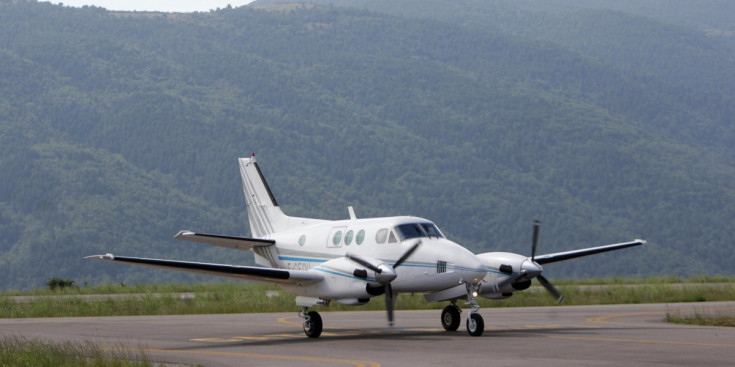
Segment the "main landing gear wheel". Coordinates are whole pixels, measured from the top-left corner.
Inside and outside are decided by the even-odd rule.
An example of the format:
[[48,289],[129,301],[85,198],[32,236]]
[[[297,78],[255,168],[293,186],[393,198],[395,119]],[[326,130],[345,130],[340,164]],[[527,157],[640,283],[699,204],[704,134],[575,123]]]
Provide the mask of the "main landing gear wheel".
[[481,336],[484,331],[484,323],[483,319],[481,315],[476,313],[469,314],[466,325],[467,329],[470,336]]
[[460,324],[460,309],[456,305],[452,304],[444,308],[441,314],[441,321],[443,328],[447,331],[456,331]]
[[305,320],[303,324],[303,328],[306,335],[311,338],[318,338],[322,332],[323,326],[322,320],[318,312],[314,311],[310,311],[304,315]]

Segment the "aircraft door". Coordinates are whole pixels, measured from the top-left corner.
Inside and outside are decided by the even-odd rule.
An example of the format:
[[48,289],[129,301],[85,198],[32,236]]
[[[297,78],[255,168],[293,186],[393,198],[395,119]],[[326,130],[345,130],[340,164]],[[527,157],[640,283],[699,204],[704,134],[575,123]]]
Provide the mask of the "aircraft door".
[[342,247],[343,239],[347,229],[347,227],[335,227],[330,230],[329,236],[327,237],[326,248],[338,248]]

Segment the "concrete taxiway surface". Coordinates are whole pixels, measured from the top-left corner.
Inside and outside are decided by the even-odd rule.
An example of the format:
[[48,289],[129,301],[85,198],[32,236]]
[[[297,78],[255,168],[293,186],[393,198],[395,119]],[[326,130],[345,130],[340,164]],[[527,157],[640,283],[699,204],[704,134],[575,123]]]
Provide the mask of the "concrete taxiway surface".
[[301,319],[294,313],[79,318],[32,319],[0,319],[0,335],[70,341],[89,341],[133,349],[142,349],[151,360],[208,366],[441,366],[452,365],[475,366],[622,366],[726,366],[735,363],[735,328],[687,326],[663,323],[667,311],[685,313],[719,311],[731,315],[735,312],[735,302],[662,304],[481,309],[487,329],[482,337],[468,337],[464,327],[465,309],[462,326],[458,332],[444,332],[439,323],[440,310],[424,311],[396,311],[396,328],[387,328],[384,312],[320,312],[324,321],[324,333],[320,339],[307,339],[301,328]]

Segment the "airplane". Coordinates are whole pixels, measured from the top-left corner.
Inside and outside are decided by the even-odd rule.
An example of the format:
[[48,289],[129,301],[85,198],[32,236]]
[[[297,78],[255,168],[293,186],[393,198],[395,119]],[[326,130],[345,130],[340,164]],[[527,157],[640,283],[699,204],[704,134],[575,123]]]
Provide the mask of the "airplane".
[[326,220],[288,216],[282,211],[253,155],[238,159],[252,238],[201,233],[185,230],[178,232],[173,238],[239,250],[252,250],[257,266],[249,266],[118,256],[111,254],[87,256],[91,259],[276,284],[295,296],[306,337],[317,338],[322,334],[323,322],[319,313],[308,309],[315,306],[328,306],[332,301],[347,305],[365,305],[371,298],[384,294],[388,325],[393,327],[395,298],[401,293],[422,293],[428,302],[451,302],[442,310],[440,319],[443,329],[454,332],[459,328],[461,310],[457,303],[461,298],[469,308],[465,327],[470,336],[482,336],[485,322],[479,312],[478,297],[493,299],[507,299],[515,293],[529,288],[534,278],[561,303],[564,297],[542,274],[542,265],[645,244],[641,239],[620,243],[536,256],[540,222],[534,221],[531,256],[502,252],[474,253],[447,238],[433,221],[413,216],[370,218],[357,218],[353,207],[348,207],[349,220]]

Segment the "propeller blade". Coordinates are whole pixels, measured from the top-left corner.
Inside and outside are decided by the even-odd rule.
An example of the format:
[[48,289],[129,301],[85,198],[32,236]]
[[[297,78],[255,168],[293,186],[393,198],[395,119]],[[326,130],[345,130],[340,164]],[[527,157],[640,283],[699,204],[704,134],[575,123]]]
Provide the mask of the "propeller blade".
[[346,257],[355,262],[379,274],[382,273],[382,269],[368,261],[356,255],[352,254],[346,254]]
[[397,268],[399,266],[413,254],[418,248],[421,245],[422,241],[418,240],[414,245],[399,258],[393,267],[393,268]]
[[394,327],[394,295],[390,283],[386,283],[385,288],[385,298],[387,315],[389,327]]
[[499,290],[517,281],[520,277],[515,277],[511,275],[512,276],[510,276],[504,280],[498,283],[497,284],[496,286]]
[[531,260],[535,262],[535,256],[537,248],[538,241],[539,231],[540,222],[537,220],[534,221],[533,232],[532,249],[532,253]]
[[555,297],[558,303],[563,303],[564,299],[564,297],[547,279],[543,276],[539,274],[536,277],[542,285],[549,292]]

